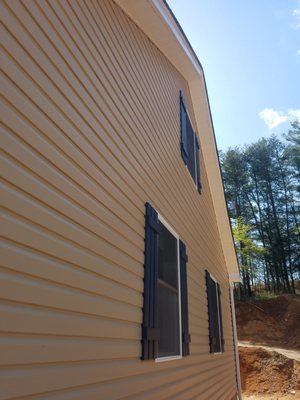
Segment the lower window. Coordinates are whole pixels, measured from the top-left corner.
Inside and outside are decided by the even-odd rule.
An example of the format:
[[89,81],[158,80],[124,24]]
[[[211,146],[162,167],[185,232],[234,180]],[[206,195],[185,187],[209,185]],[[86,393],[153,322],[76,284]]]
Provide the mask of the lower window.
[[207,291],[208,309],[209,329],[209,333],[210,353],[220,353],[224,351],[224,345],[223,330],[222,321],[221,302],[221,298],[220,285],[212,275],[206,270],[206,283]]
[[150,204],[146,202],[145,229],[145,248],[143,310],[142,336],[141,340],[142,348],[141,359],[146,360],[166,361],[190,355],[189,345],[190,341],[188,315],[187,261],[186,246],[178,236]]

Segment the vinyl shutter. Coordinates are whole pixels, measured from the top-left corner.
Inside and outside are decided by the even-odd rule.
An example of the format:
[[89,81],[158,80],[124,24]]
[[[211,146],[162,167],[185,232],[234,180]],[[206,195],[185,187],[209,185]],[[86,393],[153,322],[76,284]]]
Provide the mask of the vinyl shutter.
[[157,296],[158,258],[158,238],[159,228],[158,215],[155,209],[148,203],[146,203],[145,234],[145,252],[144,275],[144,296],[143,313],[142,336],[142,354],[141,358],[144,360],[156,359],[158,352],[158,344],[159,336],[157,308],[158,297]]
[[187,145],[188,153],[187,166],[190,174],[192,178],[196,185],[196,162],[195,155],[196,157],[195,144],[195,134],[190,120],[187,117]]
[[201,189],[202,187],[200,177],[200,165],[199,156],[200,148],[196,133],[195,134],[195,139],[196,147],[195,151],[196,155],[196,166],[197,180],[196,185],[197,183],[197,189],[199,193],[201,193]]
[[186,253],[186,246],[180,239],[179,243],[180,257],[180,270],[181,292],[181,314],[182,336],[182,356],[186,356],[190,354],[189,346],[190,340],[189,328],[188,315],[188,301],[187,274],[187,270],[186,266],[188,259]]
[[221,351],[224,352],[224,346],[225,342],[223,334],[223,330],[222,315],[221,298],[221,292],[219,283],[217,283],[218,296],[219,310],[220,329],[221,341]]
[[215,284],[213,280],[212,280],[208,271],[207,270],[205,271],[206,279],[207,300],[208,304],[208,311],[209,333],[209,340],[210,352],[213,353],[215,352],[216,339],[215,335],[214,324],[213,299],[214,294],[213,292],[215,289]]
[[188,118],[183,98],[181,91],[180,92],[180,114],[181,134],[181,154],[185,164],[187,164],[188,157],[188,153],[187,132],[187,118]]

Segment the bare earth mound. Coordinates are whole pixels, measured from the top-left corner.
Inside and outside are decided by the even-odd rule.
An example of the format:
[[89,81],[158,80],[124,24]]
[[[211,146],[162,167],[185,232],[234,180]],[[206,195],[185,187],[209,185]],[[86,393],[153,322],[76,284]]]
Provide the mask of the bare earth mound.
[[300,300],[300,295],[283,295],[273,299],[236,304],[236,313],[238,336],[240,344],[239,349],[243,399],[248,400],[281,400],[300,399]]
[[275,346],[288,349],[300,350],[300,295],[283,295],[274,299],[257,301],[245,303],[236,303],[236,314],[238,335],[239,341],[249,341],[258,344]]
[[298,390],[300,389],[299,363],[276,352],[254,347],[249,348],[244,347],[239,348],[241,376],[242,390],[245,395],[257,394],[264,395],[274,395],[272,397],[294,393],[297,399]]

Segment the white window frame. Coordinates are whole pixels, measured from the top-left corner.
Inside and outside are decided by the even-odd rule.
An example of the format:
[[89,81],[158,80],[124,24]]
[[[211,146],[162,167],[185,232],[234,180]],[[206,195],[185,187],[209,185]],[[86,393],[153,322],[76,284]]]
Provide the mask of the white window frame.
[[[219,295],[217,287],[218,281],[210,272],[210,276],[212,280],[216,283],[215,287],[216,291],[217,307],[218,315],[218,326],[220,345],[220,349],[222,349],[222,334],[221,327],[220,312],[220,308],[221,306],[219,300]],[[219,355],[224,353],[221,351],[220,352],[216,352],[212,353],[215,355]]]
[[179,242],[180,238],[179,236],[169,223],[162,217],[160,213],[158,213],[158,219],[172,235],[176,238],[177,242],[177,267],[178,289],[178,294],[179,316],[179,322],[178,326],[179,332],[179,346],[180,354],[172,356],[158,357],[155,360],[156,363],[168,361],[177,360],[182,358],[182,332],[181,311],[181,290],[180,269],[180,263]]

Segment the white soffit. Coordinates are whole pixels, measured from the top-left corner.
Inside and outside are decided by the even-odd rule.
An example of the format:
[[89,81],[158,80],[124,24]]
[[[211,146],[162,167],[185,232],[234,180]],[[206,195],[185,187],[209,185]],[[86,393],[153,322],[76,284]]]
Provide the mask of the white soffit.
[[114,0],[123,10],[162,52],[187,80],[191,79],[195,79],[197,75],[202,74],[202,69],[198,62],[192,53],[191,49],[171,14],[162,0]]
[[[169,60],[188,82],[194,110],[198,131],[201,137],[200,143],[205,164],[216,216],[217,222],[230,281],[235,282],[240,282],[238,266],[224,195],[223,187],[216,148],[215,140],[204,76],[202,68],[178,25],[163,0],[114,0],[118,5],[151,40]],[[203,130],[203,121],[207,121],[207,126]],[[202,129],[198,129],[201,125]]]

